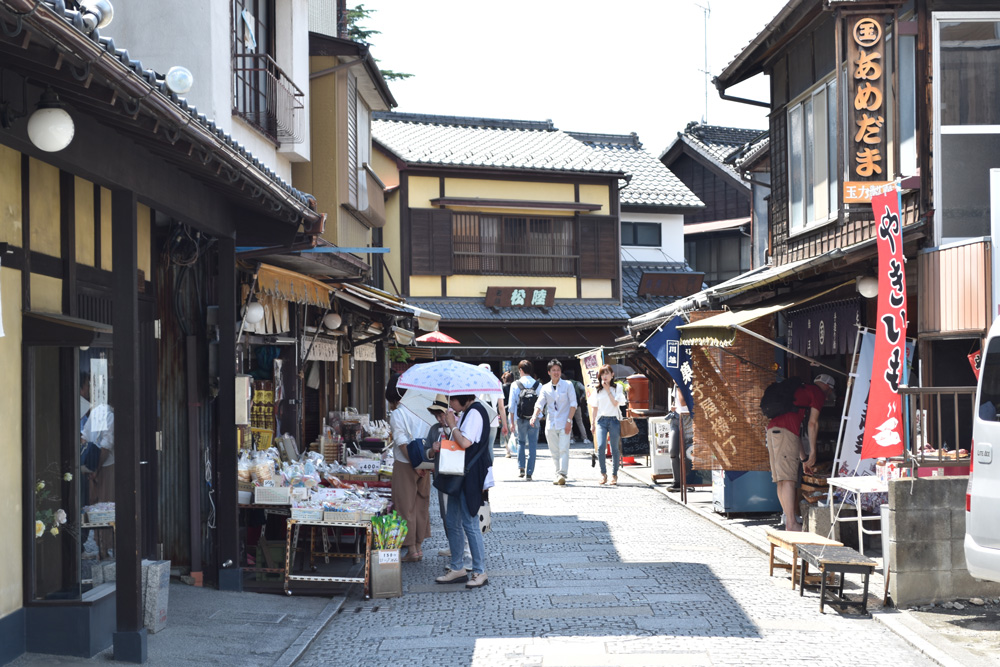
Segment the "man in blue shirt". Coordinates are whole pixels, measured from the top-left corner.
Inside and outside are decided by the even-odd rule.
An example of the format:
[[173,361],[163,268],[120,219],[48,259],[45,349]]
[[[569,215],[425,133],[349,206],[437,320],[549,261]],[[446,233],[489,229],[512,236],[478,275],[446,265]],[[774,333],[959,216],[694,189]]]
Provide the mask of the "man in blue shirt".
[[554,358],[547,367],[551,381],[543,386],[530,421],[530,426],[535,428],[539,416],[544,412],[546,417],[546,439],[556,471],[556,477],[553,483],[557,485],[565,485],[568,471],[570,440],[574,414],[577,408],[576,391],[570,382],[562,380],[562,365]]

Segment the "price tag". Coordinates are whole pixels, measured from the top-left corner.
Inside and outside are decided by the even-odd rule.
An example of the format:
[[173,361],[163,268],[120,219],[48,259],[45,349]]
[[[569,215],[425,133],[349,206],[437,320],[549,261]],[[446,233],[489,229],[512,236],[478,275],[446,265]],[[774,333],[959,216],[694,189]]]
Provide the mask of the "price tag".
[[390,564],[399,562],[399,550],[383,550],[379,552],[379,564]]

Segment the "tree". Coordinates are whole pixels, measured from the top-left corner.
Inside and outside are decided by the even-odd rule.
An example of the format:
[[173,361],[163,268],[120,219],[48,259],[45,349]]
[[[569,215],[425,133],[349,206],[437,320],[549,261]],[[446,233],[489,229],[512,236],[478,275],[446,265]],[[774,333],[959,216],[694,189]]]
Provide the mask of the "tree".
[[[370,19],[375,10],[365,8],[362,3],[353,7],[346,10],[347,37],[352,40],[371,45],[370,36],[381,34],[380,31],[364,27],[359,22]],[[413,74],[384,69],[380,69],[381,75],[388,81],[402,80],[412,77]],[[376,63],[381,62],[375,58]]]

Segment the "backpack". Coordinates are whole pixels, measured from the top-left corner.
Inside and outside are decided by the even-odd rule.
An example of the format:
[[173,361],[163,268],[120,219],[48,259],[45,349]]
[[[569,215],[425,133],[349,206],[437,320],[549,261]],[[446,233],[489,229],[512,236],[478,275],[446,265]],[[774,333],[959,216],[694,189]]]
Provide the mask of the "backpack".
[[537,391],[539,386],[539,381],[535,379],[534,386],[527,388],[522,387],[519,392],[518,401],[516,412],[518,417],[524,419],[529,419],[533,416],[534,409],[538,399],[538,395]]
[[781,381],[770,384],[765,390],[760,401],[760,409],[765,416],[770,419],[795,411],[799,409],[794,402],[796,392],[804,383],[799,377],[791,377]]

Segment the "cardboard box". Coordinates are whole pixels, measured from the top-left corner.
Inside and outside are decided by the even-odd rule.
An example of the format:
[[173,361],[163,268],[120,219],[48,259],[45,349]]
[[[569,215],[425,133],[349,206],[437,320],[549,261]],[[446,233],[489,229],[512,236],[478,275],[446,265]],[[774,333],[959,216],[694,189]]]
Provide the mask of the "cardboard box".
[[371,556],[370,579],[371,597],[376,598],[389,598],[402,596],[401,569],[399,548],[392,550],[371,550]]

